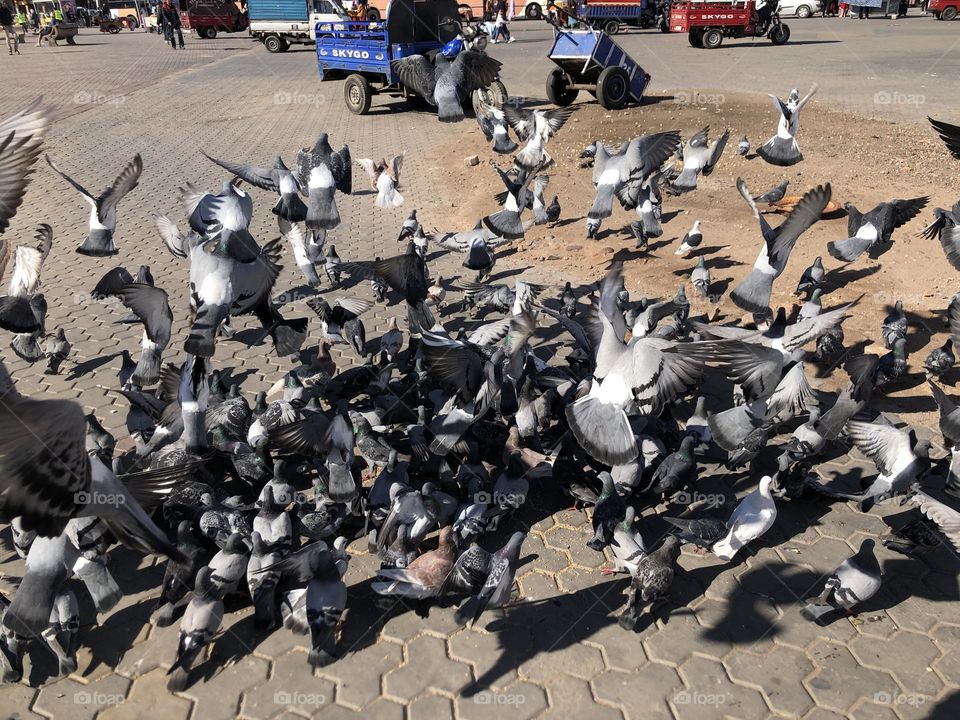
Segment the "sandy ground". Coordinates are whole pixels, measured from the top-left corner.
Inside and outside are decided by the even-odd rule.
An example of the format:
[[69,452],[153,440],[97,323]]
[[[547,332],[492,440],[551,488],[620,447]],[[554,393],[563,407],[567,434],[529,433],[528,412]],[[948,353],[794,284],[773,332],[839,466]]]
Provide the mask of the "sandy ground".
[[[908,342],[910,376],[889,392],[891,400],[880,407],[929,422],[934,406],[922,381],[925,354],[946,340],[945,311],[951,296],[960,290],[960,279],[945,259],[938,242],[913,237],[931,219],[933,207],[948,207],[960,197],[960,168],[930,129],[865,120],[830,110],[813,100],[803,111],[799,141],[805,160],[789,169],[771,166],[751,152],[746,158],[738,156],[735,146],[744,133],[755,149],[775,131],[776,117],[771,101],[756,95],[702,96],[700,105],[662,96],[640,107],[609,114],[595,103],[584,103],[549,146],[556,161],[547,195],[558,194],[563,211],[557,225],[532,228],[497,265],[497,270],[520,266],[524,276],[562,286],[565,279],[585,287],[600,279],[613,258],[625,261],[626,286],[632,297],[671,297],[697,263],[697,255],[681,258],[673,253],[695,219],[701,219],[704,241],[700,249],[712,274],[711,296],[719,295],[716,306],[703,300],[693,306],[691,316],[720,313],[720,322],[746,322],[748,318],[726,295],[748,272],[760,247],[759,227],[735,188],[736,177],[743,177],[755,195],[789,178],[789,195],[800,194],[820,183],[831,183],[835,203],[851,202],[864,211],[888,199],[930,196],[929,206],[916,218],[894,233],[893,245],[876,260],[865,255],[848,265],[828,256],[826,242],[847,237],[845,212],[819,222],[800,238],[784,274],[775,285],[772,305],[790,308],[798,300],[792,294],[804,269],[820,254],[828,273],[822,302],[825,308],[862,298],[845,324],[846,347],[883,354],[879,328],[890,304],[901,298],[912,322]],[[701,178],[697,191],[676,198],[664,195],[664,235],[645,252],[635,250],[628,226],[637,216],[614,204],[614,216],[605,221],[597,240],[586,240],[585,215],[594,198],[589,169],[580,168],[579,152],[595,138],[615,146],[642,133],[679,128],[685,139],[705,125],[711,126],[711,139],[728,127],[732,134],[723,158],[711,177]],[[510,166],[510,157],[495,155],[476,132],[469,132],[460,144],[444,148],[436,171],[438,191],[448,214],[424,219],[442,230],[463,230],[496,208],[491,196],[504,188],[490,165]],[[960,378],[960,368],[942,377],[952,387]],[[463,159],[477,153],[480,165],[468,168]],[[835,386],[837,378],[820,382],[824,388]],[[775,227],[782,219],[772,214],[767,219]]]

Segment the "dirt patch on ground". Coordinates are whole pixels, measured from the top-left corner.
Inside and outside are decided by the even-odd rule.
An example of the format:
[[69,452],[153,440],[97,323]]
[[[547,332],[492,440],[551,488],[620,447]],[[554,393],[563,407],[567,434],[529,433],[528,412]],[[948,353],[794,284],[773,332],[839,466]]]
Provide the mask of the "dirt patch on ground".
[[[496,268],[524,266],[524,275],[558,284],[568,279],[585,287],[599,279],[614,257],[625,261],[626,286],[632,297],[671,297],[698,261],[696,255],[684,259],[673,254],[681,238],[699,218],[705,238],[701,250],[712,273],[712,294],[722,294],[716,305],[695,306],[692,314],[719,312],[725,322],[744,320],[744,314],[727,297],[727,292],[747,274],[761,245],[758,225],[735,189],[736,177],[743,177],[756,195],[789,178],[791,194],[800,194],[820,183],[831,182],[836,203],[851,202],[864,211],[885,200],[929,195],[929,207],[894,235],[892,247],[875,261],[865,255],[847,266],[827,255],[826,242],[847,237],[845,214],[818,223],[800,239],[784,275],[776,282],[772,304],[790,308],[797,299],[792,295],[802,271],[820,254],[828,273],[823,302],[825,308],[863,297],[845,327],[847,346],[883,354],[878,331],[889,304],[900,297],[913,322],[908,340],[911,377],[892,396],[900,399],[890,411],[926,413],[934,407],[922,382],[925,353],[946,340],[945,310],[951,296],[960,290],[960,277],[946,262],[938,242],[912,237],[932,216],[932,207],[952,205],[960,195],[960,165],[951,159],[931,129],[862,119],[833,111],[813,100],[803,111],[799,141],[805,160],[792,168],[773,167],[752,153],[775,131],[777,118],[771,102],[759,96],[704,94],[700,96],[713,104],[693,104],[664,97],[642,107],[611,113],[590,102],[582,105],[549,146],[557,165],[552,170],[548,198],[557,193],[563,210],[559,224],[532,228]],[[648,252],[635,251],[628,225],[637,217],[615,205],[597,240],[586,240],[585,214],[595,196],[589,169],[580,168],[579,152],[595,138],[615,146],[639,134],[678,128],[685,139],[704,125],[711,126],[711,139],[728,127],[732,134],[721,162],[710,177],[701,179],[697,191],[676,198],[664,196],[664,237],[652,242]],[[458,144],[444,147],[436,171],[441,214],[429,221],[444,230],[465,229],[496,207],[491,195],[504,189],[491,165],[510,166],[510,157],[493,154],[475,127]],[[737,155],[737,141],[745,133],[751,141],[751,153],[745,158]],[[463,159],[477,153],[481,164],[468,168]],[[960,369],[943,378],[951,386],[960,378]],[[768,221],[775,226],[782,220],[773,214]]]

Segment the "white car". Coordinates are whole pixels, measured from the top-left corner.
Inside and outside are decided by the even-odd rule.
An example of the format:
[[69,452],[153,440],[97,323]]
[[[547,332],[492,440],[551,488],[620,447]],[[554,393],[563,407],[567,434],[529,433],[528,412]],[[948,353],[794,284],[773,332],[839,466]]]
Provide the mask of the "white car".
[[779,13],[782,17],[789,16],[795,16],[801,18],[808,18],[813,15],[821,12],[823,6],[821,0],[780,0],[779,7]]

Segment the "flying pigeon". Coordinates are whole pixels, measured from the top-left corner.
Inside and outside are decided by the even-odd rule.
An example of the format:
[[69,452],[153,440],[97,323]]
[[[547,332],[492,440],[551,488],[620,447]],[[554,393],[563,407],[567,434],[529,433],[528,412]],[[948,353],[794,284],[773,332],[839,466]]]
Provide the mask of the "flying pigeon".
[[548,140],[558,133],[575,110],[576,106],[559,107],[545,111],[534,109],[523,109],[513,105],[507,105],[502,110],[505,119],[517,134],[521,141],[525,141],[526,145],[515,157],[516,166],[531,173],[535,169],[548,167],[552,162],[552,158],[545,149]]
[[757,149],[757,154],[770,164],[781,166],[790,166],[800,162],[803,158],[797,140],[801,110],[817,91],[818,86],[815,82],[806,96],[801,101],[799,93],[796,89],[791,90],[786,104],[776,95],[770,95],[779,114],[777,133]]
[[478,123],[487,140],[493,142],[493,150],[500,154],[509,154],[515,151],[519,145],[509,136],[507,120],[504,111],[500,108],[481,101],[478,105],[478,109],[476,115]]
[[273,213],[289,223],[303,222],[306,218],[307,207],[302,198],[300,185],[297,178],[285,164],[280,156],[276,158],[272,168],[263,168],[252,165],[223,161],[202,153],[206,158],[257,188],[278,193],[278,198],[272,209]]
[[708,139],[709,127],[704,127],[689,139],[682,149],[683,166],[678,176],[671,181],[668,187],[678,194],[691,191],[696,189],[699,175],[709,176],[721,157],[730,133],[728,129],[710,144]]
[[400,83],[423,98],[430,104],[438,108],[438,119],[442,122],[458,122],[465,119],[462,104],[474,91],[488,87],[498,76],[502,63],[483,53],[472,51],[461,51],[452,62],[441,53],[437,53],[433,63],[423,55],[411,55],[391,62],[391,66],[399,79]]
[[905,200],[899,199],[879,204],[867,213],[862,213],[850,202],[843,204],[848,214],[848,239],[828,242],[828,252],[834,258],[848,262],[854,261],[863,253],[880,245],[888,245],[891,241],[893,231],[915,217],[926,205],[929,199],[925,196]]

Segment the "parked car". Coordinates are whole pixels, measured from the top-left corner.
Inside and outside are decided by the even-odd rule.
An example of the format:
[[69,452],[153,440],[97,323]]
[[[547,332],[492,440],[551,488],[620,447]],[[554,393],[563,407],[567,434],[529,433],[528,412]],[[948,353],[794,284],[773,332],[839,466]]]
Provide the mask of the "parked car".
[[815,14],[822,12],[823,5],[821,0],[780,0],[779,7],[779,14],[782,16],[795,16],[799,18],[808,18]]
[[928,11],[934,15],[939,20],[951,21],[956,19],[960,13],[960,0],[930,0]]

